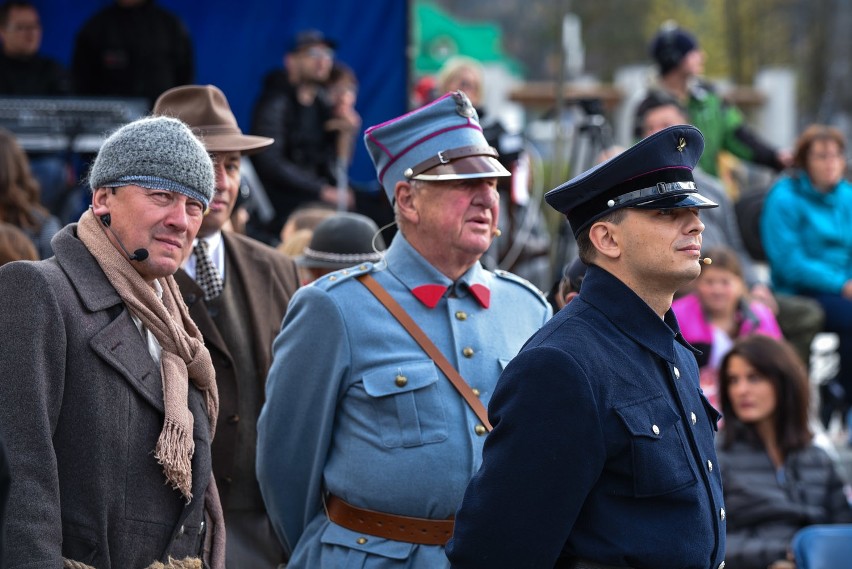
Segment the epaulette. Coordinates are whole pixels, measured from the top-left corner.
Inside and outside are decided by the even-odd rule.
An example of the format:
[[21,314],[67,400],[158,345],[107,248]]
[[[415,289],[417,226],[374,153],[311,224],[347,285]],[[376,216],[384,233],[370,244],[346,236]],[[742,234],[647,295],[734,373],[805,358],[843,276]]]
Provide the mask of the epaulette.
[[335,271],[325,275],[314,281],[309,285],[319,287],[324,290],[328,290],[341,283],[349,280],[362,274],[374,272],[381,263],[366,262],[355,266]]
[[499,278],[512,282],[521,286],[525,289],[534,294],[544,305],[549,306],[549,304],[543,292],[537,287],[527,280],[513,273],[503,270],[493,270],[493,274]]

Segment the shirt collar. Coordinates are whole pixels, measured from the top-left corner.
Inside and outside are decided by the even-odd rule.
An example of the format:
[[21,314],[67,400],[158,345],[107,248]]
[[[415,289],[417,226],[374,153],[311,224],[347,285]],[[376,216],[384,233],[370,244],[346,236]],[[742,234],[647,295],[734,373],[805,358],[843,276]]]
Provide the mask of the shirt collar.
[[673,311],[669,308],[662,320],[650,306],[625,284],[609,272],[595,265],[589,265],[584,279],[579,298],[589,303],[605,315],[610,322],[635,341],[669,362],[674,362],[674,352],[673,339],[692,351],[697,352],[681,335],[679,326]]
[[[193,250],[199,240],[203,239],[207,244],[208,253],[214,265],[218,270],[223,279],[225,278],[224,242],[221,230],[203,238],[199,238],[193,239]],[[196,272],[196,258],[194,252],[187,257],[182,267],[189,277],[195,280]]]
[[430,308],[434,308],[447,294],[451,286],[458,297],[470,293],[484,309],[490,307],[490,280],[494,277],[477,262],[463,275],[455,283],[437,270],[407,241],[401,232],[397,232],[385,255],[385,262],[390,272],[411,291],[413,295]]

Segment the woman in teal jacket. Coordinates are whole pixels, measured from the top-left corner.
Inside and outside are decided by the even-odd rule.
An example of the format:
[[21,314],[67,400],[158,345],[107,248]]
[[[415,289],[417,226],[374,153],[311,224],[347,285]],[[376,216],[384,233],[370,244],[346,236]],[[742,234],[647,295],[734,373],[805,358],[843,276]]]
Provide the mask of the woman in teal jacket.
[[[825,329],[839,335],[840,367],[837,378],[845,390],[847,406],[852,400],[852,230],[852,185],[844,177],[846,168],[845,139],[838,129],[822,125],[812,125],[804,131],[797,142],[794,157],[795,172],[778,180],[767,197],[761,219],[761,236],[769,262],[776,291],[811,296],[821,304],[826,314]],[[847,420],[852,425],[852,412]]]

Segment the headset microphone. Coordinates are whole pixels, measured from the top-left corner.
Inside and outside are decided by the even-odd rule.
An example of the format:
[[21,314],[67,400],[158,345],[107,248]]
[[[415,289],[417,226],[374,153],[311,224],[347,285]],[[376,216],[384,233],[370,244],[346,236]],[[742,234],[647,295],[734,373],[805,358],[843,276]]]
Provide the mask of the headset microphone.
[[712,259],[708,257],[704,257],[704,258],[699,259],[699,263],[700,262],[706,265],[711,265],[712,263]]
[[149,255],[148,249],[140,248],[135,250],[132,255],[128,251],[119,238],[112,230],[110,226],[111,222],[111,214],[102,214],[100,219],[105,228],[112,234],[119,246],[126,255],[130,261],[143,261],[147,259]]

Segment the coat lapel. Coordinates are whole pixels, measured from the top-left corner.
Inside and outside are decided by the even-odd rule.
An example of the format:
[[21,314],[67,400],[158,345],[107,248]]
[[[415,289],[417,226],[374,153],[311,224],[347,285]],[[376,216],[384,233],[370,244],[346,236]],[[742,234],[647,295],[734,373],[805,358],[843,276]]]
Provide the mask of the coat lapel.
[[209,314],[207,306],[204,300],[204,293],[201,288],[183,269],[179,269],[174,276],[189,311],[190,316],[198,327],[204,338],[205,344],[208,348],[214,348],[226,354],[230,357],[230,353],[215,323]]
[[154,407],[164,413],[162,384],[160,368],[151,356],[147,346],[126,309],[92,338],[90,344],[94,351],[120,374]]
[[[226,232],[223,232],[226,254],[231,261],[232,277],[236,275],[240,280],[247,294],[246,302],[253,330],[259,330],[261,325],[270,319],[267,311],[270,307],[264,305],[263,300],[271,298],[272,292],[273,271],[270,261],[266,258],[257,254],[250,248],[245,246]],[[257,336],[254,336],[253,353],[258,369],[268,369],[271,361],[262,361],[264,352],[257,344]]]
[[[131,317],[129,311],[95,259],[84,245],[76,236],[76,224],[71,224],[63,229],[52,242],[56,254],[56,258],[87,310],[93,313],[105,311],[115,314],[103,328],[93,336],[90,342],[91,348],[123,377],[154,407],[164,412],[160,367],[150,355],[147,345]],[[62,262],[71,258],[75,262]]]

